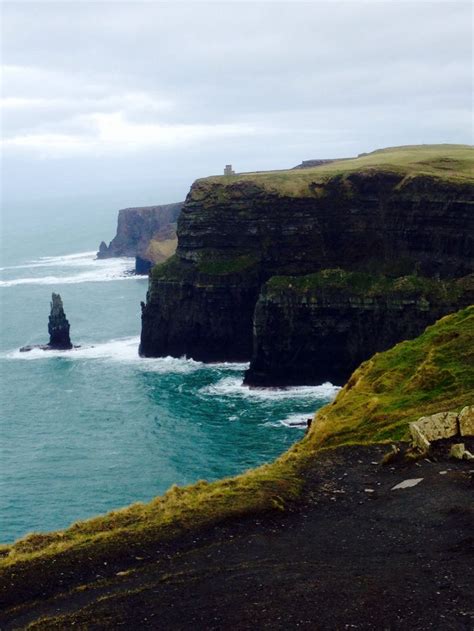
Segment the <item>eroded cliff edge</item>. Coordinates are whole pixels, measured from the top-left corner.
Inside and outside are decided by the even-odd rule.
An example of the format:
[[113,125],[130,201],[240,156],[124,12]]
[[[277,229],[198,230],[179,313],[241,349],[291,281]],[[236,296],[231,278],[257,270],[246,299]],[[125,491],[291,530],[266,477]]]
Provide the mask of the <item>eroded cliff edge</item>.
[[183,202],[163,205],[120,209],[118,216],[117,229],[116,235],[107,247],[106,242],[101,242],[97,256],[101,258],[108,258],[126,256],[136,258],[136,273],[147,273],[153,265],[164,261],[174,254],[177,245],[176,228],[177,219],[183,206]]
[[[263,337],[276,348],[293,347],[288,331],[301,306],[293,302],[286,311],[286,322],[275,328],[270,320],[261,320],[262,286],[274,276],[302,276],[332,269],[361,273],[377,278],[415,277],[421,280],[408,305],[397,303],[397,296],[378,303],[379,318],[358,317],[365,331],[348,337],[345,347],[358,346],[356,363],[400,340],[419,334],[427,324],[465,304],[467,293],[441,297],[441,286],[427,297],[425,278],[435,283],[464,277],[474,272],[473,149],[461,146],[426,146],[385,150],[352,160],[337,161],[310,169],[207,178],[193,183],[178,222],[178,247],[175,257],[153,269],[142,319],[141,353],[147,356],[186,355],[203,361],[252,360],[247,382],[263,383],[279,351],[267,362],[261,351]],[[324,368],[314,377],[300,363],[295,372],[288,363],[280,372],[293,375],[289,381],[303,383],[324,378]],[[326,303],[325,322],[336,329],[341,304],[347,304],[350,295],[339,294],[334,305]],[[324,354],[316,354],[310,364],[327,365],[334,343],[326,336]],[[301,330],[301,341],[317,345],[318,326]],[[346,324],[351,332],[351,314]],[[365,348],[366,338],[373,342]]]

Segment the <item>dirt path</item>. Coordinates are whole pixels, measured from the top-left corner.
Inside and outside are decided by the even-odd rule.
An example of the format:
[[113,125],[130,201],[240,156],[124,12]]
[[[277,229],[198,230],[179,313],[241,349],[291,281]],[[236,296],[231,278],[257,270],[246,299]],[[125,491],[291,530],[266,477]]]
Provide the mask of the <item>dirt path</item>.
[[[426,461],[403,468],[379,467],[376,463],[387,448],[375,446],[370,448],[350,447],[323,454],[309,473],[304,501],[292,511],[231,522],[138,559],[129,573],[93,583],[88,589],[58,595],[46,602],[28,603],[15,611],[5,612],[1,629],[21,628],[43,617],[33,628],[59,629],[292,629],[465,630],[474,628],[472,579],[473,573],[472,464]],[[409,489],[391,490],[398,482],[419,477],[422,481]]]

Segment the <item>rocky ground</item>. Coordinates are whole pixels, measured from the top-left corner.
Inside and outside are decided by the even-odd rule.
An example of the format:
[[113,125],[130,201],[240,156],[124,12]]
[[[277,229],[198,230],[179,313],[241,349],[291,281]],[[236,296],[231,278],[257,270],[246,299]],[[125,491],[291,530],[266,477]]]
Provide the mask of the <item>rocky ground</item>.
[[[378,464],[388,447],[346,447],[322,453],[309,473],[303,500],[290,511],[229,522],[149,551],[128,567],[97,568],[97,581],[46,601],[28,603],[2,614],[1,630],[31,627],[39,629],[282,629],[465,630],[473,628],[473,541],[472,499],[473,463],[444,460],[382,466]],[[392,490],[399,482],[422,479],[414,486]]]

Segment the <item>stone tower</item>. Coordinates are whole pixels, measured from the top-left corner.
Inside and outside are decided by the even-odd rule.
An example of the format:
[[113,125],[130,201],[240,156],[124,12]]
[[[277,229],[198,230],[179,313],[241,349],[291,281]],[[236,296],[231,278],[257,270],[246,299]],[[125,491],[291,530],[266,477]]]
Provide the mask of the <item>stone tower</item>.
[[224,175],[228,176],[229,175],[234,175],[235,173],[233,169],[231,164],[227,164],[229,165],[225,165],[224,171]]

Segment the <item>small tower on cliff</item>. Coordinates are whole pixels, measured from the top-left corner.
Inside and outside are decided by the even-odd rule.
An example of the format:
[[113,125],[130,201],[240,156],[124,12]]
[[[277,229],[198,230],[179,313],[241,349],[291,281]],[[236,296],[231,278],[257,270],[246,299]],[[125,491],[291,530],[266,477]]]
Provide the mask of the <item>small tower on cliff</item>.
[[234,173],[236,172],[232,169],[232,165],[230,164],[226,165],[225,166],[224,171],[224,175],[227,176],[236,174]]

